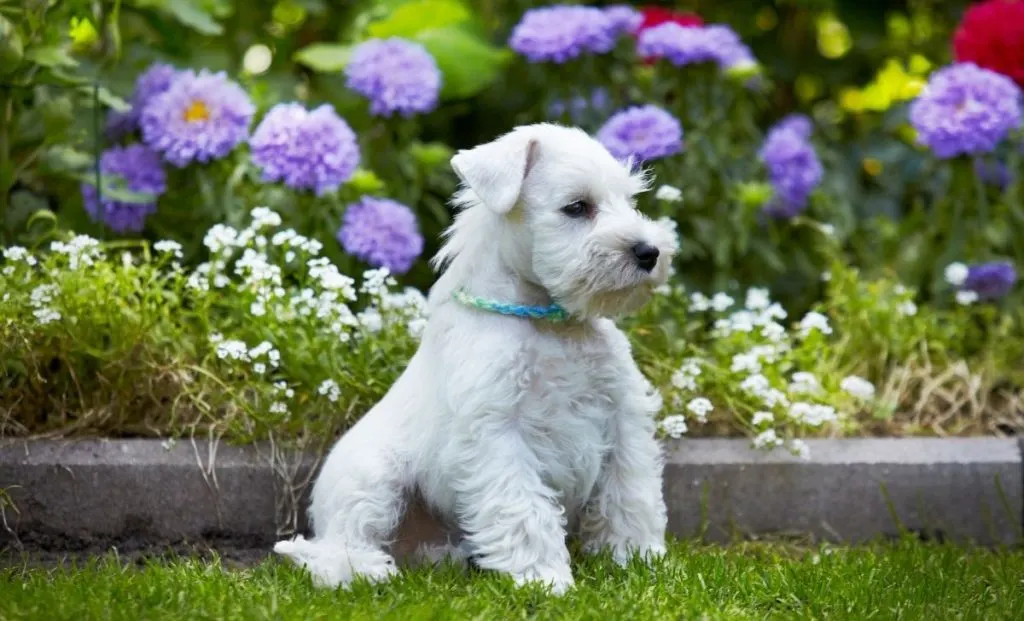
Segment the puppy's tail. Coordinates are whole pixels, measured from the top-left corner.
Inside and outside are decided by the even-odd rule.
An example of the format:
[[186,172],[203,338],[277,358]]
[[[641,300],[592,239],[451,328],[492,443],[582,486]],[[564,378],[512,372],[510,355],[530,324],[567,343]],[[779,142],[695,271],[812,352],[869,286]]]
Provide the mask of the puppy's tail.
[[328,539],[307,540],[299,534],[294,539],[279,541],[273,548],[274,552],[286,558],[309,571],[316,586],[330,588],[349,585],[355,578],[360,576],[374,582],[388,579],[396,573],[394,559],[382,550],[365,547],[353,548]]

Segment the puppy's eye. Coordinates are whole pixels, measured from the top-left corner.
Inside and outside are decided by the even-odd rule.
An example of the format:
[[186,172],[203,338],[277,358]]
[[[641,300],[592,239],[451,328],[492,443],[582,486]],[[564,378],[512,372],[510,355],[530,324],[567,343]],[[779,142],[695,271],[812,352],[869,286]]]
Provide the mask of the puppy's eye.
[[579,200],[562,207],[562,212],[571,218],[580,218],[590,216],[593,212],[593,208],[591,204],[583,200]]

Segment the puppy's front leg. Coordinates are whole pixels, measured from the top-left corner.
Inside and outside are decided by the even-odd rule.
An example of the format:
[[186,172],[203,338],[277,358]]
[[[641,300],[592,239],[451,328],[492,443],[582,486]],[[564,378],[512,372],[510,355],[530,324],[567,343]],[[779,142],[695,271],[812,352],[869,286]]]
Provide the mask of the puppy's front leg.
[[660,409],[660,395],[634,389],[648,384],[632,367],[630,390],[625,392],[614,418],[611,430],[613,445],[599,476],[595,490],[581,514],[580,531],[586,552],[595,553],[608,548],[618,564],[625,565],[634,553],[648,559],[664,555],[667,516],[662,487],[663,458],[660,444],[654,436],[655,426],[652,414]]
[[462,443],[458,479],[454,481],[460,522],[479,567],[509,573],[518,584],[541,582],[550,585],[553,593],[562,594],[573,585],[566,540],[566,518],[557,493],[543,482],[540,475],[540,465],[534,453],[515,429],[505,425],[500,429],[481,426],[476,428],[479,435]]

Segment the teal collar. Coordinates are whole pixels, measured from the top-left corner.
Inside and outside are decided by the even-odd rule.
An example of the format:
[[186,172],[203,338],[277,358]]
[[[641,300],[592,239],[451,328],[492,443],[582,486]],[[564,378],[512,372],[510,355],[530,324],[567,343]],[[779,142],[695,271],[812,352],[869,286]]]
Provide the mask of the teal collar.
[[453,299],[466,306],[505,315],[537,319],[545,319],[555,322],[566,321],[569,317],[568,312],[560,305],[556,303],[546,306],[535,306],[506,303],[471,295],[460,287],[453,291]]

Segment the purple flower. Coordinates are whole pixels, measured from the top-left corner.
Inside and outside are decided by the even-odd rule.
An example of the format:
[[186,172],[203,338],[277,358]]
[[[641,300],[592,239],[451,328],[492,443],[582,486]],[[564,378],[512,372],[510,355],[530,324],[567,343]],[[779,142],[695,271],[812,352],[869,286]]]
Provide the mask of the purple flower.
[[619,25],[601,9],[581,6],[556,5],[527,10],[513,30],[509,39],[509,47],[532,62],[552,61],[559,64],[578,57],[587,52],[601,54],[609,51],[615,46]]
[[790,114],[777,122],[773,129],[777,131],[792,131],[805,140],[809,140],[813,131],[813,125],[810,119],[806,115],[800,114]]
[[637,55],[646,58],[664,58],[674,65],[679,66],[711,62],[717,64],[723,69],[728,69],[757,64],[749,49],[732,29],[723,25],[697,26],[684,26],[669,22],[641,31],[637,43]]
[[393,200],[366,196],[359,201],[348,206],[344,214],[343,223],[337,234],[337,238],[346,252],[375,267],[387,267],[392,273],[401,274],[407,272],[422,252],[424,243],[414,213],[406,206]]
[[372,115],[389,117],[397,113],[405,117],[432,111],[437,106],[442,78],[434,59],[424,47],[417,43],[398,38],[374,39],[358,45],[353,51],[350,60],[345,69],[347,87],[370,99]]
[[137,130],[142,110],[155,97],[167,91],[171,84],[178,75],[178,70],[172,66],[164,63],[154,63],[145,71],[137,77],[130,103],[130,109],[124,112],[115,112],[108,115],[107,128],[107,134],[109,138],[114,140]]
[[1004,76],[969,63],[950,65],[933,73],[926,87],[910,107],[910,121],[917,133],[918,141],[931,149],[938,158],[947,159],[963,154],[971,155],[991,152],[1013,129],[1021,126],[1020,90],[1012,80]]
[[774,188],[775,196],[764,208],[765,214],[777,218],[791,218],[806,209],[809,195],[821,182],[824,172],[822,165],[809,139],[810,131],[810,122],[806,117],[792,116],[786,118],[770,130],[759,152],[759,157],[766,166],[770,182]]
[[178,167],[183,167],[193,162],[207,162],[227,156],[235,147],[246,139],[255,109],[248,96],[240,86],[229,80],[224,72],[212,73],[204,69],[198,73],[189,70],[181,72],[167,91],[152,98],[142,111],[140,121],[144,142],[163,155],[164,159]]
[[679,121],[667,112],[653,105],[644,105],[625,109],[612,116],[598,131],[597,138],[613,156],[619,159],[635,157],[643,161],[648,161],[672,155],[681,151],[683,146],[683,131]]
[[101,154],[100,168],[104,187],[111,186],[139,193],[152,195],[152,200],[144,202],[122,202],[104,195],[101,200],[95,185],[83,183],[81,187],[85,209],[93,221],[103,222],[112,230],[121,233],[142,231],[147,216],[156,211],[156,199],[166,191],[166,177],[159,155],[140,143],[124,147],[114,147]]
[[605,16],[609,21],[612,32],[617,36],[630,34],[637,30],[643,22],[644,18],[642,14],[627,4],[607,6],[603,10]]
[[979,299],[990,300],[1002,297],[1009,293],[1017,281],[1017,272],[1011,263],[1003,261],[998,261],[969,266],[967,277],[961,288],[967,290],[975,292]]
[[309,112],[299,103],[282,103],[271,108],[254,132],[250,140],[252,162],[261,169],[263,181],[274,182],[281,180],[289,187],[300,190],[313,190],[319,195],[335,189],[350,178],[360,160],[359,146],[354,133],[346,122],[336,114],[332,106],[325,104]]

